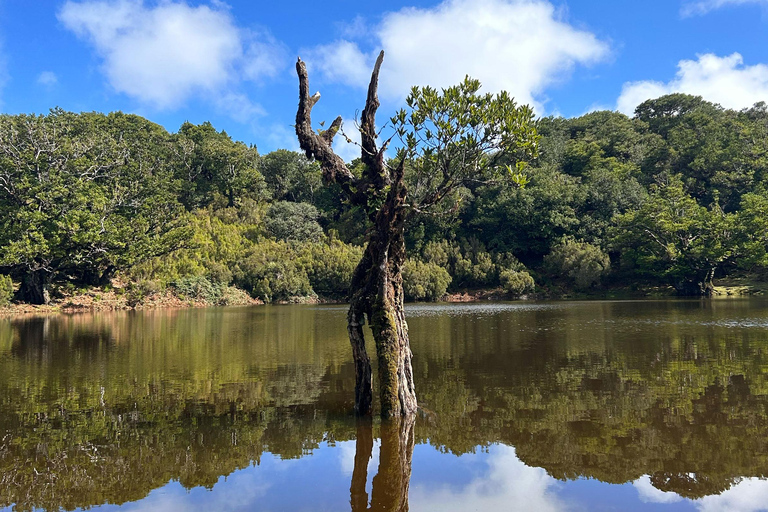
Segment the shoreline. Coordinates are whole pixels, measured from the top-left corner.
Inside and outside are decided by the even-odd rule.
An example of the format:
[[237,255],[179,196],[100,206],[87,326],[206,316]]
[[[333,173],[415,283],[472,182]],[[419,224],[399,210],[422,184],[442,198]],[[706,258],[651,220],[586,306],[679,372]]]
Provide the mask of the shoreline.
[[[24,303],[14,303],[0,307],[0,318],[9,318],[33,315],[73,314],[117,311],[171,309],[266,305],[263,301],[251,297],[243,292],[235,301],[227,303],[215,303],[199,298],[182,297],[167,290],[151,294],[132,304],[128,296],[119,288],[93,288],[86,292],[56,299],[47,305],[36,305]],[[468,303],[489,301],[528,300],[583,300],[657,298],[672,298],[677,297],[671,288],[656,287],[637,290],[626,288],[618,288],[587,293],[562,292],[558,293],[541,292],[520,296],[512,296],[499,289],[464,290],[444,295],[439,302],[458,303]],[[715,294],[711,299],[768,295],[768,282],[756,281],[745,278],[729,278],[715,281]],[[274,303],[279,304],[343,304],[347,301],[334,298],[308,296]]]

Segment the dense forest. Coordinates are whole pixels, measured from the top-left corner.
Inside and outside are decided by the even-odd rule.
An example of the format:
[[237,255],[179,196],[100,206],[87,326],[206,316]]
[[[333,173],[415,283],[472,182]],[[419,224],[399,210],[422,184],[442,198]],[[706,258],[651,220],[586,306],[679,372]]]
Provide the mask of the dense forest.
[[[266,302],[345,298],[350,277],[362,253],[368,219],[361,209],[344,201],[338,185],[323,185],[320,168],[301,154],[281,149],[264,155],[207,124],[184,123],[175,134],[137,115],[65,112],[56,108],[47,115],[0,115],[0,305],[12,300],[40,304],[90,287],[114,288],[134,305],[162,290],[220,305],[232,302],[245,293]],[[435,300],[449,292],[492,290],[510,297],[532,294],[595,293],[607,290],[641,290],[657,287],[682,295],[710,295],[714,277],[762,274],[768,267],[768,105],[761,103],[742,111],[728,110],[693,96],[674,94],[640,104],[633,118],[611,111],[594,112],[572,119],[549,117],[538,120],[539,155],[523,169],[524,179],[484,181],[457,191],[441,210],[414,218],[405,230],[410,259],[404,269],[406,295],[412,300]],[[424,177],[413,169],[404,170],[412,188]],[[362,162],[354,161],[350,168],[362,173]]]

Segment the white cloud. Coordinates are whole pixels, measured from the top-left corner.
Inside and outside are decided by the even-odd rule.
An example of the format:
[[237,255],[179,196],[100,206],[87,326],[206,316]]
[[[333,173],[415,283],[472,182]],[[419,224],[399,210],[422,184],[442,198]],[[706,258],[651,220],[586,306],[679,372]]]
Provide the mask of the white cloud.
[[380,93],[393,100],[403,100],[413,85],[440,87],[455,85],[468,75],[481,80],[486,91],[508,90],[521,103],[532,104],[540,109],[545,88],[566,77],[576,65],[596,63],[609,55],[608,45],[588,31],[578,29],[567,23],[548,0],[446,0],[436,7],[427,9],[408,8],[385,14],[380,24],[372,29],[376,45],[370,52],[363,51],[356,42],[342,40],[309,51],[313,66],[327,79],[361,87],[367,86],[373,61],[379,48],[383,48],[386,54],[380,77]]
[[360,49],[357,44],[346,40],[342,40],[326,45],[318,46],[305,52],[308,72],[319,71],[326,80],[343,83],[360,87],[367,87],[370,80],[371,67],[369,56],[364,54]]
[[648,475],[646,475],[631,483],[638,492],[641,501],[647,503],[675,503],[684,499],[676,493],[663,491],[653,486]]
[[498,510],[533,510],[543,512],[554,512],[568,509],[554,492],[559,482],[548,475],[544,469],[527,466],[517,458],[514,448],[503,446],[493,448],[488,458],[489,467],[487,472],[480,475],[465,486],[451,485],[423,487],[411,487],[410,498],[410,506],[412,510],[438,510],[446,512],[473,510],[493,511]]
[[160,109],[177,107],[194,95],[229,94],[241,78],[253,79],[274,75],[280,68],[282,49],[275,41],[262,35],[248,33],[238,28],[224,4],[219,2],[194,7],[182,2],[164,1],[153,7],[146,6],[143,0],[92,0],[76,2],[70,0],[63,6],[58,15],[60,21],[78,36],[91,42],[103,60],[103,70],[110,85],[117,91],[137,99],[141,102]]
[[43,71],[38,75],[37,82],[39,84],[47,87],[51,87],[57,84],[58,80],[57,76],[54,72],[48,71]]
[[751,4],[764,5],[768,5],[768,0],[704,0],[684,3],[681,9],[681,16],[686,17],[697,15],[703,15],[708,13],[713,10],[728,6],[734,6]]
[[706,100],[734,109],[748,108],[760,101],[768,101],[768,66],[764,64],[744,65],[742,55],[736,53],[721,58],[713,54],[698,55],[697,60],[684,60],[679,62],[678,71],[674,79],[666,83],[654,81],[629,82],[624,84],[616,109],[628,115],[632,115],[636,106],[648,99],[656,98],[662,95],[678,92],[701,96]]
[[716,495],[707,496],[693,502],[701,512],[724,512],[737,510],[741,512],[756,512],[766,510],[766,503],[768,503],[768,481],[757,478],[749,478],[743,480],[720,494]]

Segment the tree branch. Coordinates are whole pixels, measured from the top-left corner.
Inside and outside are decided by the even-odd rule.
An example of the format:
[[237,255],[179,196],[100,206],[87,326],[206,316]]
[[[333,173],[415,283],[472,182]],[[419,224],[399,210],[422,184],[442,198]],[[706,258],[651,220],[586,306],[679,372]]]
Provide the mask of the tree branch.
[[319,93],[310,98],[308,75],[305,63],[299,58],[296,64],[296,68],[299,80],[299,103],[297,112],[295,129],[301,148],[309,159],[314,158],[320,163],[324,179],[328,182],[339,184],[342,189],[352,202],[358,204],[365,201],[359,192],[359,180],[347,167],[343,160],[332,151],[331,144],[334,136],[341,124],[341,118],[337,116],[328,131],[319,136],[312,128],[311,121],[311,110],[320,98]]
[[367,95],[366,104],[361,116],[361,124],[360,128],[362,147],[361,159],[366,166],[366,179],[377,190],[383,189],[391,183],[389,171],[384,163],[384,153],[377,148],[376,142],[377,134],[375,124],[375,118],[377,110],[380,105],[377,94],[379,74],[384,55],[383,49],[378,56],[372,73]]

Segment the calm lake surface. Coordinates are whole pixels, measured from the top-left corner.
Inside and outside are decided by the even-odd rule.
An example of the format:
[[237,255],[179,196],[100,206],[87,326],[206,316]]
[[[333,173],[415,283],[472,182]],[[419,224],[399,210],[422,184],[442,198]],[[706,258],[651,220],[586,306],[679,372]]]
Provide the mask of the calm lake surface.
[[388,424],[353,417],[354,372],[345,326],[346,306],[288,306],[107,313],[0,321],[0,510],[254,510],[327,511],[400,510],[425,511],[768,510],[768,356],[768,301],[757,299],[703,301],[631,301],[412,305],[407,307],[418,395],[423,411],[414,421]]

